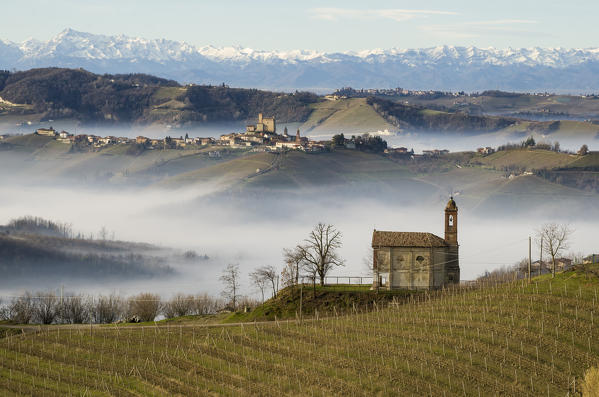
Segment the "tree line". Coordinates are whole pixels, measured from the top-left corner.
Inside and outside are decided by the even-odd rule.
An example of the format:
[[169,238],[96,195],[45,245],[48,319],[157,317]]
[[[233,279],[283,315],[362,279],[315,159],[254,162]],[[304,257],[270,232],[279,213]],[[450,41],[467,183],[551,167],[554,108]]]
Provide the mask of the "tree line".
[[[273,299],[277,295],[279,288],[279,282],[284,287],[296,285],[307,280],[311,282],[314,288],[317,282],[324,287],[326,277],[335,267],[344,266],[344,261],[340,256],[338,252],[342,245],[342,233],[332,225],[319,222],[302,242],[291,248],[284,248],[283,255],[285,265],[280,274],[274,266],[270,265],[261,266],[250,272],[249,276],[251,285],[261,294],[264,303],[266,293],[270,292]],[[220,279],[224,286],[221,294],[228,304],[229,308],[234,311],[240,309],[239,301],[242,297],[241,292],[241,274],[238,264],[228,264],[222,272]]]
[[151,293],[143,293],[127,298],[115,294],[103,295],[97,297],[79,294],[67,294],[62,297],[58,295],[53,291],[39,291],[34,293],[27,292],[20,296],[0,301],[0,319],[9,321],[19,324],[85,324],[89,323],[102,324],[120,322],[144,322],[153,321],[160,315],[169,318],[179,317],[189,315],[201,315],[214,314],[223,308],[224,304],[221,300],[213,298],[206,294],[193,295],[189,294],[178,294],[167,300],[163,300],[159,295]]

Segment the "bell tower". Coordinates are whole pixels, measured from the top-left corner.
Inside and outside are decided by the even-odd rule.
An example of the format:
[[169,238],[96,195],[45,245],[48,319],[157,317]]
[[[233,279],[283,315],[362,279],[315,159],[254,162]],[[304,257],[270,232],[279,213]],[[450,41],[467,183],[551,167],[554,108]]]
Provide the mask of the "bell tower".
[[452,196],[446,205],[445,212],[445,240],[448,244],[457,246],[458,244],[457,236],[458,216],[458,209],[456,204]]

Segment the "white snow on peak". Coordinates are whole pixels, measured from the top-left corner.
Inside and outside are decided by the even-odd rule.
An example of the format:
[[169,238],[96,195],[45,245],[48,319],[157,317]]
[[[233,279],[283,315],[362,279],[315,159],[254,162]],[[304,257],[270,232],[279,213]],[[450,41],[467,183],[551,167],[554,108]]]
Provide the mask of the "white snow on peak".
[[310,50],[268,51],[257,50],[241,46],[215,47],[210,45],[199,47],[183,42],[161,39],[146,39],[121,35],[111,36],[81,32],[68,28],[46,42],[30,39],[20,43],[0,42],[3,47],[18,51],[22,60],[32,60],[48,58],[78,58],[86,60],[123,60],[141,62],[145,61],[161,63],[206,60],[218,63],[221,62],[247,64],[255,62],[262,63],[291,63],[308,62],[312,63],[353,62],[379,63],[390,62],[416,66],[421,65],[450,64],[454,65],[465,64],[506,66],[511,65],[544,66],[561,68],[592,61],[599,61],[599,48],[542,48],[538,47],[497,49],[492,47],[485,48],[452,46],[448,45],[417,49],[392,48],[388,49],[377,48],[368,50],[331,53]]

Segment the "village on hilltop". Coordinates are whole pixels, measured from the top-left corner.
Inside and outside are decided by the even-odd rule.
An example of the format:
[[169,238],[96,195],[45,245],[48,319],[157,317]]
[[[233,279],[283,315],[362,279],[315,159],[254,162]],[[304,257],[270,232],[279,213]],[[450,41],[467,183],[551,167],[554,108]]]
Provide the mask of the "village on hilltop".
[[[238,149],[249,149],[255,152],[277,152],[295,150],[310,153],[317,153],[329,151],[331,147],[373,151],[401,157],[435,157],[448,154],[449,150],[440,149],[424,150],[422,155],[417,155],[406,147],[388,148],[386,142],[379,137],[366,134],[356,137],[346,138],[342,133],[334,136],[331,140],[312,140],[305,136],[301,136],[299,128],[295,134],[290,134],[285,126],[282,134],[277,133],[277,126],[275,117],[265,117],[260,113],[255,124],[247,125],[244,132],[235,132],[222,135],[218,138],[208,137],[191,137],[187,134],[178,138],[168,136],[164,138],[153,138],[142,136],[134,138],[110,136],[105,137],[89,134],[73,134],[66,131],[57,131],[53,127],[36,129],[35,134],[54,138],[58,142],[93,149],[97,149],[113,145],[126,144],[138,145],[145,150],[155,150],[196,148],[210,146],[217,146]],[[219,157],[217,152],[211,152],[215,157]]]
[[327,149],[330,141],[314,141],[300,135],[299,128],[295,135],[289,135],[286,126],[283,134],[277,134],[275,117],[265,117],[260,113],[256,124],[246,126],[246,131],[242,133],[233,133],[221,135],[218,139],[211,137],[196,137],[182,136],[178,138],[168,136],[162,139],[139,136],[134,138],[110,136],[104,137],[86,134],[75,135],[65,131],[58,132],[53,128],[40,128],[35,131],[37,135],[53,137],[59,142],[77,145],[86,145],[96,148],[120,144],[138,144],[149,150],[158,149],[182,149],[188,147],[195,147],[213,145],[234,148],[252,148],[256,151],[301,150],[307,152],[321,152]]

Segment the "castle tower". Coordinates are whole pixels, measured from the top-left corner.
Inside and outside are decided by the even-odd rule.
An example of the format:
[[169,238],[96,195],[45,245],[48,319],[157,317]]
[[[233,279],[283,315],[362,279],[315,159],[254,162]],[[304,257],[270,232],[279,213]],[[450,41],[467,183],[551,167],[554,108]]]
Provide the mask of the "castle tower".
[[296,143],[301,143],[300,131],[298,127],[296,135]]
[[456,204],[452,196],[446,205],[445,212],[445,240],[448,244],[453,245],[458,245],[457,235],[458,217],[458,209]]
[[263,115],[264,114],[260,113],[258,115],[258,123],[263,123]]

